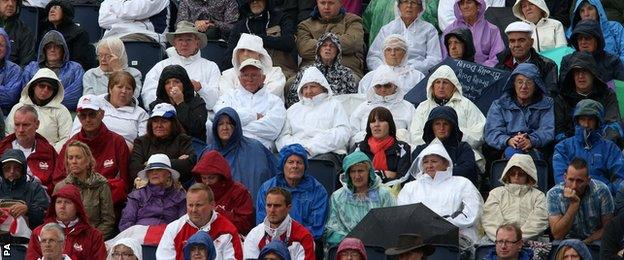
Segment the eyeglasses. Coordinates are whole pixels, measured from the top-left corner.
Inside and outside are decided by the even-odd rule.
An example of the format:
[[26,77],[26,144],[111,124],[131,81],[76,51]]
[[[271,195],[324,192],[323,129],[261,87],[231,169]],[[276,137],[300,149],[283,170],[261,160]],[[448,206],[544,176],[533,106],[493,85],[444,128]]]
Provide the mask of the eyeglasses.
[[97,117],[98,112],[96,111],[82,111],[78,113],[77,112],[77,116],[82,120],[86,119],[87,117],[93,119]]
[[515,80],[514,83],[516,86],[520,86],[524,85],[528,87],[531,87],[535,85],[534,81],[532,80]]
[[119,258],[123,259],[125,258],[129,258],[135,255],[133,253],[125,252],[114,252],[110,255],[114,258]]
[[403,4],[415,6],[422,6],[422,1],[410,0],[401,0],[400,3],[401,4]]
[[498,240],[495,241],[495,244],[499,246],[503,246],[512,245],[520,241],[522,239],[519,239],[515,241]]
[[62,240],[48,239],[42,239],[38,242],[41,244],[49,244],[58,243],[62,242]]

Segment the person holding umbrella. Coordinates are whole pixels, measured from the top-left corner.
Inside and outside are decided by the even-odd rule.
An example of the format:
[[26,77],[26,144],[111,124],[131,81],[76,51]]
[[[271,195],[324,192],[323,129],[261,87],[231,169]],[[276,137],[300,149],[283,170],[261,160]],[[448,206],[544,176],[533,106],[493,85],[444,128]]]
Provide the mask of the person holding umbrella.
[[435,247],[424,242],[421,236],[417,234],[400,234],[399,237],[399,241],[397,247],[388,248],[385,252],[386,255],[391,256],[398,256],[398,260],[426,260],[428,256],[432,255],[435,251]]
[[435,138],[420,154],[407,172],[413,176],[415,180],[407,183],[400,192],[397,199],[397,205],[406,205],[420,202],[440,216],[459,228],[459,244],[463,254],[470,254],[466,251],[473,249],[472,244],[477,241],[477,223],[483,211],[483,200],[477,189],[470,180],[460,176],[453,176],[453,162],[440,140]]

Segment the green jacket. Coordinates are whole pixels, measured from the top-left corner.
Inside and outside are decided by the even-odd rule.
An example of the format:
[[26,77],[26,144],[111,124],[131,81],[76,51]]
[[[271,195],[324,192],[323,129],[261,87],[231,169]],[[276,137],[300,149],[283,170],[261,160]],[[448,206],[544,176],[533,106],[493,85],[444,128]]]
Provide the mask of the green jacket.
[[[380,178],[375,174],[370,160],[363,152],[357,151],[344,158],[343,167],[345,174],[341,174],[341,180],[343,187],[333,193],[330,200],[330,211],[329,218],[325,227],[325,234],[327,242],[330,246],[339,244],[342,240],[360,221],[371,209],[375,208],[395,206],[396,200],[387,187],[383,186]],[[369,166],[369,187],[368,194],[364,197],[358,197],[354,192],[354,188],[349,177],[348,170],[352,165],[365,161]]]

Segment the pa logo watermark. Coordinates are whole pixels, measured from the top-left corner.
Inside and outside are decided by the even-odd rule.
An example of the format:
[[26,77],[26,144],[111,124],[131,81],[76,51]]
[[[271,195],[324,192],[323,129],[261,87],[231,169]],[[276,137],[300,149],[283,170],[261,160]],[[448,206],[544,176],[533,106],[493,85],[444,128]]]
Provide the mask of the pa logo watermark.
[[2,245],[2,256],[5,257],[11,257],[12,254],[11,249],[11,245],[9,244],[4,244],[6,245]]

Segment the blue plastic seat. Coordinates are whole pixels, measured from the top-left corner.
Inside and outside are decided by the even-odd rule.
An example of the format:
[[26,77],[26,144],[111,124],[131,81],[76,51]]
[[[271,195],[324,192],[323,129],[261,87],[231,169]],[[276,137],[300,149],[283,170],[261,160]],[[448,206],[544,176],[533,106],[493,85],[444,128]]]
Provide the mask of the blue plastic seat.
[[21,6],[20,8],[19,19],[28,26],[29,30],[33,33],[34,37],[33,37],[36,44],[38,34],[40,33],[38,32],[39,26],[39,13],[43,10],[40,8],[29,6]]
[[103,29],[99,25],[98,21],[99,11],[99,6],[95,5],[81,4],[74,5],[75,13],[74,18],[74,22],[85,30],[88,34],[90,43],[94,43],[99,41],[103,34]]
[[336,172],[336,166],[332,161],[326,160],[312,159],[308,159],[308,166],[309,168],[306,172],[306,174],[310,174],[312,176],[324,186],[328,194],[331,195],[336,189],[336,183],[337,179]]
[[436,245],[434,254],[433,254],[427,258],[430,260],[459,260],[460,258],[460,251],[458,247],[457,246],[449,245]]
[[[128,65],[137,69],[141,72],[144,78],[151,68],[157,63],[162,60],[164,55],[162,46],[158,43],[153,42],[131,41],[124,42],[126,51],[128,58]],[[145,106],[150,105],[148,104],[144,104]]]
[[142,245],[142,248],[143,260],[156,260],[156,251],[157,247],[156,246],[152,246]]
[[212,61],[218,65],[220,70],[223,71],[222,65],[224,57],[226,56],[227,46],[227,42],[221,41],[210,40],[205,47],[200,50],[201,54],[201,57],[206,59]]

